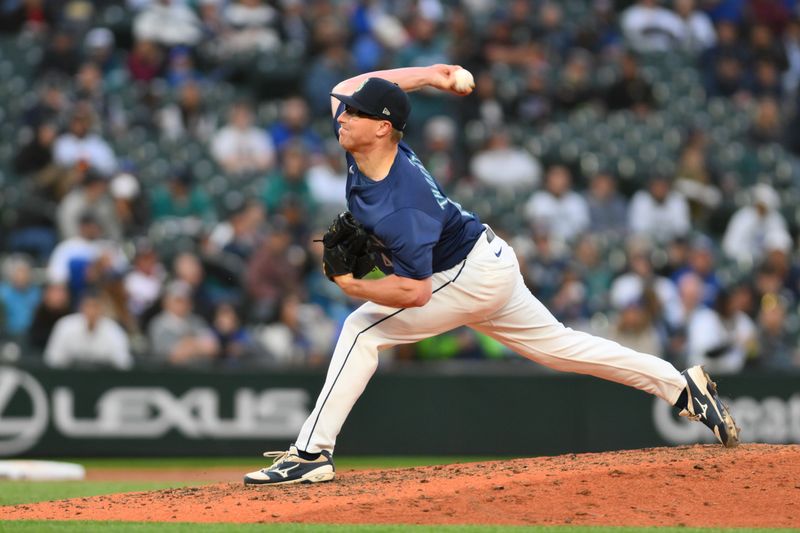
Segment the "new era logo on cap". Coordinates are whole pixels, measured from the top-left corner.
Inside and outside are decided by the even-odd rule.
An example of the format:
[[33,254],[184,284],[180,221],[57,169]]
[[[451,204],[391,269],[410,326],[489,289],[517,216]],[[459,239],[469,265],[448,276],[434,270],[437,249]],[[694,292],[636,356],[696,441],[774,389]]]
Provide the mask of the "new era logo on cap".
[[347,95],[331,93],[331,95],[347,105],[375,118],[384,118],[390,122],[396,130],[404,131],[410,111],[410,102],[405,92],[396,84],[385,79],[373,77],[363,81],[352,95]]

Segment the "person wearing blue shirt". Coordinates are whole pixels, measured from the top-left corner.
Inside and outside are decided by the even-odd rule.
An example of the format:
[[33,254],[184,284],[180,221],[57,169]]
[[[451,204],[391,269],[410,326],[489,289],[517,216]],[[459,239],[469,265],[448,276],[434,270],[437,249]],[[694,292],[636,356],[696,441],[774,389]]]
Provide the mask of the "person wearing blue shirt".
[[339,433],[349,413],[378,366],[378,351],[400,344],[412,343],[465,325],[495,339],[527,358],[557,370],[588,374],[634,387],[660,397],[680,409],[680,415],[705,423],[727,447],[738,443],[737,427],[716,394],[716,387],[700,366],[681,372],[661,358],[628,349],[612,341],[577,331],[560,324],[525,285],[514,250],[476,217],[447,196],[413,151],[402,139],[411,108],[406,92],[429,87],[462,96],[471,93],[472,87],[457,82],[466,76],[458,65],[439,65],[396,69],[360,75],[338,83],[331,94],[331,109],[338,141],[346,153],[348,173],[346,192],[348,209],[380,246],[379,268],[387,275],[378,279],[354,277],[352,273],[332,276],[332,280],[350,297],[368,300],[345,320],[332,357],[327,377],[314,408],[295,441],[286,451],[266,452],[265,456],[275,458],[271,466],[245,475],[244,484],[275,484],[327,482],[336,477],[332,454]]

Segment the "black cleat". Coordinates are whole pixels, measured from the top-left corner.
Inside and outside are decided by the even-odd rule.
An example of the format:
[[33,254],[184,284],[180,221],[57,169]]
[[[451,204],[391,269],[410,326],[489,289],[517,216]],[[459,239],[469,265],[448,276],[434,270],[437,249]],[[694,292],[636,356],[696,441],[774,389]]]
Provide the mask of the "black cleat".
[[694,366],[682,372],[688,383],[688,395],[686,407],[680,411],[679,415],[703,423],[712,430],[719,442],[728,447],[735,447],[739,442],[739,430],[726,406],[718,398],[716,385],[701,366]]

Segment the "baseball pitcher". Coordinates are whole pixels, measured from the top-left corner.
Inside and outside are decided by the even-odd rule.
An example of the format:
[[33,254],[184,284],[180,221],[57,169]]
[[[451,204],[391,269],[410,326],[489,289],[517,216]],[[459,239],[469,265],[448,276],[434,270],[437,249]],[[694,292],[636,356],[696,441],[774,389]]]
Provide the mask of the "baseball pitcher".
[[[680,415],[705,423],[726,447],[738,443],[738,428],[717,395],[716,386],[702,368],[696,367],[680,372],[663,359],[628,349],[614,342],[571,329],[561,324],[525,286],[514,251],[485,224],[448,197],[402,137],[411,110],[407,92],[430,87],[462,96],[472,92],[471,77],[457,65],[438,65],[366,73],[339,83],[331,94],[334,132],[346,154],[348,173],[346,192],[349,212],[338,216],[324,237],[323,267],[327,276],[348,295],[368,300],[347,318],[333,353],[327,376],[315,406],[289,450],[263,454],[274,459],[272,466],[246,474],[245,484],[318,483],[334,479],[333,451],[342,425],[376,369],[379,351],[395,345],[410,343],[465,325],[495,338],[524,357],[554,369],[597,376],[654,394],[678,408]],[[387,275],[378,279],[362,278],[374,265]]]

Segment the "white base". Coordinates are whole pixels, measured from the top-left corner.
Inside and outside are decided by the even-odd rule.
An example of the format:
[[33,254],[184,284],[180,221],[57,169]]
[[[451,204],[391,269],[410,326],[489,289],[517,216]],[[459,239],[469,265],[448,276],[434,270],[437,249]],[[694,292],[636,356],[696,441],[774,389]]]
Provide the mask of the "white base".
[[43,481],[60,480],[81,480],[85,478],[85,468],[81,465],[72,463],[32,460],[0,460],[0,479],[23,480]]

